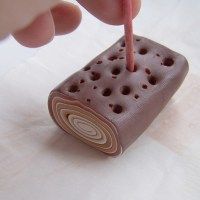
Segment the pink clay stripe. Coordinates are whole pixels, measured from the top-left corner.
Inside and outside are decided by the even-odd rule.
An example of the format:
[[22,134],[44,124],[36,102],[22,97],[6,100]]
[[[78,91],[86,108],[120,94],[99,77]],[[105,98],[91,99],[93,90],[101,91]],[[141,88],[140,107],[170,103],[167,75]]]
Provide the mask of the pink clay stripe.
[[123,0],[124,19],[124,25],[125,35],[126,53],[126,61],[127,69],[132,72],[134,71],[134,55],[133,38],[133,34],[132,17],[132,0]]

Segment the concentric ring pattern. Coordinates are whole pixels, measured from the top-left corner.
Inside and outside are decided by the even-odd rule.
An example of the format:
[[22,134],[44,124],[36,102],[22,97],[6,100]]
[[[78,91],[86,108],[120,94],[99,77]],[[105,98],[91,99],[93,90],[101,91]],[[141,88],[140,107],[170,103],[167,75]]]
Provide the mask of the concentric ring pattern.
[[116,155],[120,153],[121,149],[118,143],[118,141],[112,127],[112,124],[104,119],[103,121],[94,111],[89,111],[86,107],[78,105],[78,103],[73,101],[67,100],[59,96],[51,97],[50,104],[50,108],[54,119],[60,127],[70,134],[76,137],[82,141],[95,148],[107,154]]

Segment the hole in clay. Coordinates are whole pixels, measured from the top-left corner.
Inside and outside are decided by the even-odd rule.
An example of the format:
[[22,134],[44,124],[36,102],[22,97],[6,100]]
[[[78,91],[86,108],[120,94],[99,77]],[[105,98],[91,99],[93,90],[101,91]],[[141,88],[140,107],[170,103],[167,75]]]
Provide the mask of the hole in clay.
[[157,84],[157,80],[156,77],[152,76],[151,75],[148,79],[149,83],[152,85],[156,85]]
[[84,83],[85,81],[86,80],[82,79],[81,78],[80,83]]
[[97,86],[94,86],[93,89],[97,89]]
[[124,57],[120,57],[119,59],[124,59]]
[[119,67],[115,67],[112,71],[112,74],[115,75],[119,75],[121,71]]
[[121,52],[125,49],[119,49],[120,53]]
[[123,110],[122,106],[118,105],[115,105],[111,108],[113,108],[113,112],[117,114],[120,114]]
[[145,84],[143,84],[142,87],[143,89],[147,89],[149,87]]
[[137,42],[141,41],[141,39],[136,39]]
[[100,73],[96,72],[92,72],[92,73],[91,77],[90,77],[92,81],[96,81],[100,79]]
[[150,69],[146,68],[145,67],[145,72],[150,75],[151,73]]
[[134,97],[136,98],[134,99],[136,99],[140,98],[139,97],[138,93],[137,95],[136,93]]
[[163,62],[164,65],[167,66],[172,66],[174,64],[174,60],[171,58],[165,58]]
[[109,104],[109,108],[110,106],[112,109],[113,105],[114,104]]
[[102,61],[98,61],[97,64],[102,64]]
[[124,95],[129,95],[131,91],[130,87],[127,86],[123,86],[121,89],[121,93]]
[[148,52],[146,48],[142,48],[141,50],[140,48],[139,54],[144,55],[148,53],[146,52]]
[[126,45],[124,40],[121,45],[121,47],[125,47]]
[[89,99],[85,100],[89,103],[91,102],[91,99]]
[[119,57],[115,56],[112,56],[108,58],[110,59],[108,60],[113,61],[115,60]]
[[77,85],[72,85],[70,86],[68,91],[72,93],[74,93],[80,91]]
[[135,63],[134,67],[134,71],[132,72],[136,72],[138,69],[138,67]]
[[[136,72],[138,69],[138,67],[135,63],[133,72]],[[126,69],[129,71],[127,67]],[[132,73],[132,72],[131,71],[131,73]]]
[[159,57],[160,57],[160,54],[157,53],[156,56]]
[[92,68],[88,66],[84,68],[84,71],[88,71]]
[[113,80],[114,79],[118,78],[116,76],[112,76]]
[[109,88],[107,88],[103,90],[102,95],[105,96],[110,96],[112,92],[113,91]]

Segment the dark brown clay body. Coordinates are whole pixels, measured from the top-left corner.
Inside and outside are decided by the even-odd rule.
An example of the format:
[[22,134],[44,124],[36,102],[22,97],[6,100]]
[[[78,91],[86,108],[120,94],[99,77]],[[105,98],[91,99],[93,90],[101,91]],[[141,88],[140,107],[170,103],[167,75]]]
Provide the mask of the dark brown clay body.
[[[82,69],[74,74],[63,82],[51,92],[49,99],[49,110],[51,115],[54,120],[61,128],[93,147],[101,151],[110,155],[117,155],[121,153],[141,135],[144,131],[161,111],[182,83],[188,71],[188,62],[183,56],[163,46],[143,37],[134,36],[135,58],[135,72],[129,72],[126,68],[125,47],[124,38],[122,38],[110,48],[98,56]],[[53,100],[56,96],[66,100],[63,104],[73,105],[72,112],[63,107],[55,114],[57,109],[56,105],[59,104],[60,100],[55,101],[55,107]],[[62,119],[59,117],[61,110],[65,110]],[[93,114],[85,121],[83,118],[90,115],[89,113]],[[79,113],[87,111],[84,116]],[[81,130],[87,132],[82,136]],[[75,115],[72,114],[74,109],[77,111]],[[101,144],[97,143],[97,138],[101,138],[99,140]],[[104,147],[102,143],[108,141]],[[100,125],[102,121],[102,127],[98,128]],[[107,139],[104,138],[103,131]],[[82,108],[79,111],[77,107]],[[76,116],[82,116],[77,119]],[[91,138],[96,139],[93,142]],[[96,116],[98,119],[93,120]],[[99,136],[91,136],[95,134]],[[107,138],[107,132],[109,133]]]

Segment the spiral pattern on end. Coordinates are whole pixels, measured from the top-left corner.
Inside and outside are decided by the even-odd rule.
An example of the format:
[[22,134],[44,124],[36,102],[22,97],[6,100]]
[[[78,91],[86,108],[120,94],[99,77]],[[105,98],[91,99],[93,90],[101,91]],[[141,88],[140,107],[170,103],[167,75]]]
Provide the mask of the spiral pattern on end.
[[53,96],[50,101],[50,111],[54,119],[59,126],[68,133],[72,135],[91,146],[107,154],[113,155],[117,155],[121,153],[121,147],[116,136],[116,132],[114,132],[114,128],[112,124],[101,116],[89,108],[85,106],[83,106],[80,102],[76,101],[71,101],[63,98],[59,96]]

